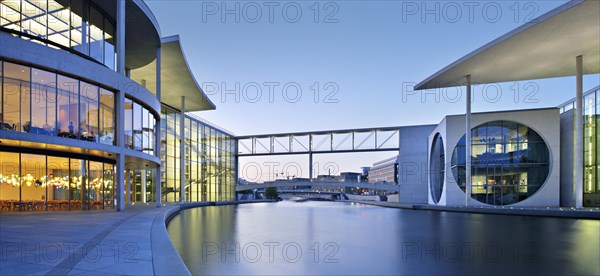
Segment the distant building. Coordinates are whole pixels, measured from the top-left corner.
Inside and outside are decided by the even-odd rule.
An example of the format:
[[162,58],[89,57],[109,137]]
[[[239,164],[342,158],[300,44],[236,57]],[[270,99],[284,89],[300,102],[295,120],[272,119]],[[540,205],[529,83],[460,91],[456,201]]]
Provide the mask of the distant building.
[[368,182],[373,183],[383,182],[390,183],[398,184],[398,169],[397,156],[390,158],[374,163],[368,172]]

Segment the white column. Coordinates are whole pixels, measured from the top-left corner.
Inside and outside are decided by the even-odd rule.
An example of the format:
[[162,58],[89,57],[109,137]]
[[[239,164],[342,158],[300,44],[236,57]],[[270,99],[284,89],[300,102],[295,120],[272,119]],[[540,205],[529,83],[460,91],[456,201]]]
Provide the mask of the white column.
[[313,161],[312,146],[313,142],[312,135],[309,134],[309,181],[313,181]]
[[575,146],[575,208],[583,208],[583,182],[584,178],[583,141],[583,102],[583,63],[582,56],[576,56],[576,109]]
[[465,204],[465,206],[469,206],[471,199],[471,150],[471,89],[471,75],[466,75],[466,112],[465,119],[466,135],[465,141],[466,173]]
[[[116,144],[121,150],[117,155],[115,170],[116,178],[116,187],[117,211],[125,211],[124,190],[124,185],[125,179],[124,175],[125,171],[125,155],[121,152],[125,149],[124,140],[124,95],[125,91],[122,90],[125,84],[121,84],[116,96],[116,138],[115,136]],[[125,0],[117,0],[117,28],[116,37],[117,43],[116,47],[117,55],[117,72],[122,75],[125,75],[125,31],[126,5]]]
[[[156,97],[159,102],[161,102],[161,47],[157,47],[156,70]],[[161,207],[162,194],[161,175],[161,170],[162,164],[159,164],[159,166],[156,170],[154,176],[155,189],[156,197],[156,207],[159,208]],[[154,152],[156,157],[161,158],[161,120],[160,115],[156,122],[154,135],[155,133],[155,148]]]
[[140,173],[141,191],[141,199],[142,203],[146,203],[147,202],[146,193],[147,189],[146,188],[147,181],[146,176],[146,169],[142,170],[140,170],[141,174]]
[[186,184],[185,174],[186,170],[185,169],[185,138],[186,140],[185,133],[185,97],[181,95],[180,128],[180,184],[180,202],[186,202],[185,193],[185,182]]
[[311,153],[309,153],[309,181],[313,181],[313,154]]
[[133,182],[133,175],[131,170],[126,166],[125,173],[125,177],[126,181],[124,182],[125,188],[125,192],[124,194],[125,198],[124,203],[126,206],[130,206],[132,201],[131,188],[134,183]]

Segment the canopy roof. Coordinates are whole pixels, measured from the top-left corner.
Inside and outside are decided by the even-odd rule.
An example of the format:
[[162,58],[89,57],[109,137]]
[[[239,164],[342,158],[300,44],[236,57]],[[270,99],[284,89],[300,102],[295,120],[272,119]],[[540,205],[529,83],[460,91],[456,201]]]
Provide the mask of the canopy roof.
[[[172,36],[161,39],[161,102],[181,111],[181,96],[185,96],[185,112],[208,110],[212,110],[216,108],[200,87],[190,69],[181,45],[179,36]],[[146,88],[152,91],[156,91],[156,81],[155,77],[156,62],[155,61],[142,68],[131,71],[131,79],[138,80],[144,79]]]
[[600,73],[600,1],[594,0],[575,0],[567,3],[517,28],[463,57],[434,74],[415,86],[415,90],[450,87],[466,85],[466,76],[470,74],[472,83],[477,84],[572,76],[576,75],[576,56],[583,55],[583,74],[590,74]]

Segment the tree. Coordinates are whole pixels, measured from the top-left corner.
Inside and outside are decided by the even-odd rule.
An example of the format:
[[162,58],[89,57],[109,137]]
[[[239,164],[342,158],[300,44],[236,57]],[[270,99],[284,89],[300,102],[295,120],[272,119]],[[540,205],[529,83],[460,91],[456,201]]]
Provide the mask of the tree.
[[276,187],[269,187],[265,189],[265,197],[268,199],[277,199],[279,196],[278,192]]

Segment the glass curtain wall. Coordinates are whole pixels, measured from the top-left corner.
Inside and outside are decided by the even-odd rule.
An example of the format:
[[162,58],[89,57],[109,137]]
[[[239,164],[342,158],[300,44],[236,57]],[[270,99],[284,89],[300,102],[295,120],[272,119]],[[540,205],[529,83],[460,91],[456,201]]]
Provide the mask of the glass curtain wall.
[[597,177],[600,173],[600,164],[597,162],[600,157],[600,152],[598,149],[600,129],[598,125],[600,121],[598,114],[600,114],[600,91],[596,91],[589,94],[584,97],[584,108],[583,110],[584,116],[584,193],[583,198],[585,207],[600,207],[600,178]]
[[124,123],[125,147],[152,155],[154,154],[154,130],[156,126],[156,119],[151,112],[143,106],[126,97],[124,107]]
[[115,66],[115,25],[113,20],[107,16],[93,4],[85,0],[0,0],[0,31],[10,32],[20,36],[24,39],[47,45],[51,47],[60,48],[78,52],[114,70]]
[[[598,177],[600,174],[600,151],[598,147],[600,142],[599,138],[600,130],[599,126],[600,120],[600,90],[587,92],[584,96],[584,103],[583,107],[584,121],[584,152],[583,156],[584,166],[584,170],[583,203],[584,207],[600,207],[600,178]],[[572,100],[559,107],[561,114],[575,109],[575,101]]]
[[[524,125],[508,121],[494,121],[472,128],[472,155],[471,194],[473,198],[480,202],[495,205],[507,205],[522,201],[535,194],[545,182],[549,172],[549,151],[547,145],[539,134],[532,129]],[[451,161],[451,166],[454,177],[459,187],[464,191],[466,190],[466,179],[465,136],[463,136],[455,148]]]
[[109,163],[82,159],[32,154],[6,152],[0,151],[0,211],[5,212],[28,211],[55,211],[114,209],[114,165]]
[[0,90],[2,97],[0,112],[0,129],[42,135],[55,136],[101,143],[110,145],[114,145],[115,115],[114,117],[115,99],[113,92],[82,81],[39,69],[12,63],[0,61],[1,71],[0,79],[2,83]]
[[[186,176],[184,188],[186,201],[229,201],[234,200],[235,190],[235,175],[236,169],[235,160],[236,146],[235,139],[230,135],[205,123],[198,119],[191,116],[186,116],[184,125],[185,137],[185,156],[183,156],[185,163],[184,171]],[[179,126],[180,122],[180,113],[176,110],[163,105],[162,114],[163,123],[161,133],[161,156],[162,164],[161,171],[162,201],[167,202],[176,202],[180,200],[180,147],[181,139]]]

